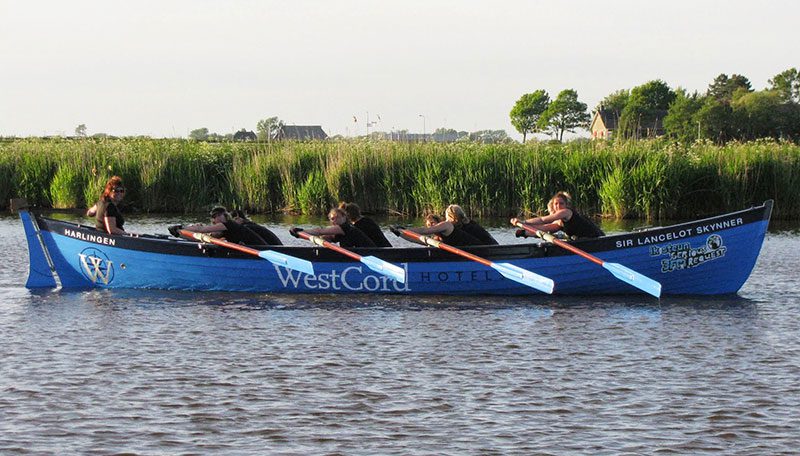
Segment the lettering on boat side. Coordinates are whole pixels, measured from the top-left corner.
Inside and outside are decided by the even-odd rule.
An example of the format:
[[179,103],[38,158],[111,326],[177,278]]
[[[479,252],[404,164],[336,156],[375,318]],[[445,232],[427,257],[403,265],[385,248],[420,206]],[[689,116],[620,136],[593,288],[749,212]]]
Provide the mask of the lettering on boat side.
[[661,246],[651,246],[649,250],[650,256],[659,256],[666,255],[669,257],[661,260],[661,272],[664,273],[696,267],[719,258],[725,256],[727,249],[723,244],[723,240],[721,236],[717,234],[713,234],[708,236],[704,244],[698,247],[693,248],[689,242],[669,244]]
[[436,282],[440,283],[449,282],[487,282],[493,280],[489,274],[493,271],[487,270],[481,271],[451,271],[429,272],[424,272],[420,273],[421,282]]
[[64,235],[70,237],[81,240],[111,246],[115,246],[116,241],[117,240],[103,235],[98,235],[85,233],[67,228],[65,228],[63,232]]
[[[364,275],[364,270],[361,265],[348,267],[340,271],[334,270],[329,273],[320,273],[312,275],[289,269],[277,265],[273,265],[280,281],[284,288],[319,290],[342,290],[375,292],[410,291],[408,282],[404,283],[399,283],[389,277],[382,275],[368,274]],[[402,264],[407,273],[407,263]]]
[[86,278],[94,284],[99,285],[107,285],[114,279],[114,271],[113,262],[109,259],[105,253],[93,247],[85,248],[78,256],[81,266],[81,271]]
[[703,225],[662,233],[649,235],[645,232],[635,238],[624,239],[616,241],[615,248],[621,248],[649,245],[682,239],[691,236],[707,234],[717,231],[742,225],[744,223],[743,218],[738,217]]

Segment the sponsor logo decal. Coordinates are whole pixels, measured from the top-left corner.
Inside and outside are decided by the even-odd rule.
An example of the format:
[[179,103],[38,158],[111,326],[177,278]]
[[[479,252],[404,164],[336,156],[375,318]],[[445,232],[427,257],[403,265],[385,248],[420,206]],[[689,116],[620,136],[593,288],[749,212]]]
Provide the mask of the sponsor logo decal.
[[[291,289],[326,290],[336,291],[341,290],[375,292],[411,292],[410,280],[404,283],[397,282],[386,276],[372,273],[369,269],[361,265],[350,266],[343,269],[335,269],[327,272],[310,275],[282,267],[277,265],[273,265],[282,286]],[[497,273],[493,271],[441,271],[437,272],[418,272],[419,283],[441,283],[490,282],[498,280],[492,277]],[[410,279],[407,263],[401,263]]]
[[[348,267],[341,270],[333,270],[329,273],[321,273],[310,275],[297,271],[291,270],[277,265],[273,265],[280,281],[284,288],[319,290],[341,290],[375,292],[410,291],[408,284],[399,283],[386,276],[364,273],[365,269],[362,265]],[[407,264],[403,264],[404,269],[408,269]]]
[[90,247],[83,250],[79,255],[81,266],[81,271],[86,278],[94,284],[99,285],[107,285],[113,281],[114,277],[114,269],[113,262],[108,259],[107,255],[95,247]]
[[689,242],[669,244],[661,246],[651,246],[649,250],[650,256],[659,256],[666,255],[669,257],[661,260],[661,272],[666,273],[678,270],[693,268],[722,257],[727,253],[727,247],[723,245],[723,237],[717,234],[713,234],[708,237],[703,245],[693,248]]

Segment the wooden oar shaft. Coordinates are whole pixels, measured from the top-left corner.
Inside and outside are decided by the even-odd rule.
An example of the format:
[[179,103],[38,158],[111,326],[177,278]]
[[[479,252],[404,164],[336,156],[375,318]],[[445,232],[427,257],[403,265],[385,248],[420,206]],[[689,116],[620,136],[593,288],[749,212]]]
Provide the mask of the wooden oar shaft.
[[180,234],[185,237],[197,240],[202,242],[209,243],[225,247],[255,256],[259,256],[259,250],[251,248],[238,244],[215,238],[205,233],[198,233],[186,230],[180,230]]
[[417,239],[426,244],[449,252],[454,254],[459,255],[487,266],[492,266],[492,262],[483,258],[479,257],[457,248],[441,242],[427,236],[418,234],[408,230],[403,230],[403,234]]
[[557,238],[550,233],[541,231],[517,221],[516,226],[541,237],[547,241],[555,244],[590,261],[602,266],[604,261],[568,243]]
[[548,294],[552,294],[554,290],[554,282],[548,278],[519,267],[510,263],[496,263],[464,251],[455,247],[451,246],[425,235],[421,235],[410,230],[400,229],[395,233],[402,233],[403,236],[420,241],[427,245],[438,248],[463,257],[494,269],[504,277]]
[[343,248],[325,240],[320,236],[311,235],[303,232],[304,231],[298,231],[297,233],[299,237],[303,238],[323,247],[333,250],[358,261],[361,261],[362,256]]

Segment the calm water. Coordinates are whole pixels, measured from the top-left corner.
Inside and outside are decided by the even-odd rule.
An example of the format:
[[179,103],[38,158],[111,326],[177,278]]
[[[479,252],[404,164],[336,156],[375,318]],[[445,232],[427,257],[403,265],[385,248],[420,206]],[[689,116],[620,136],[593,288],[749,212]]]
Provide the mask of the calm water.
[[[580,298],[536,298],[336,296],[307,297],[225,293],[209,294],[137,291],[32,292],[24,288],[27,255],[19,222],[12,216],[0,216],[0,247],[5,254],[0,273],[0,454],[451,454],[797,454],[800,443],[800,297],[797,277],[800,266],[800,233],[795,224],[769,234],[754,272],[738,296],[713,299],[626,297]],[[160,232],[175,219],[136,219],[128,223],[133,231]],[[507,230],[493,230],[504,242],[515,242]]]

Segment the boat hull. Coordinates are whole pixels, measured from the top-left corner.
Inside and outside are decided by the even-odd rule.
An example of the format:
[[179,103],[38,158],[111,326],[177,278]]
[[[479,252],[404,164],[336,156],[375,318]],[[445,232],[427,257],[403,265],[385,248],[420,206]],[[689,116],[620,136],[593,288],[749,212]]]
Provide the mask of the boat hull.
[[[315,275],[306,274],[275,265],[261,258],[208,244],[151,236],[137,237],[107,235],[88,227],[24,213],[22,219],[27,235],[31,261],[31,275],[38,279],[29,281],[28,288],[53,287],[53,281],[41,279],[51,269],[64,289],[107,288],[135,288],[179,290],[296,293],[477,294],[502,295],[527,295],[541,293],[520,283],[507,279],[494,269],[441,250],[425,247],[373,249],[353,249],[362,255],[373,255],[406,269],[407,281],[400,283],[369,269],[366,265],[321,247],[278,246],[271,250],[313,261]],[[736,293],[745,282],[756,262],[768,225],[773,202],[769,201],[758,207],[687,223],[575,242],[575,246],[607,262],[618,263],[660,282],[663,295],[711,295]],[[555,283],[554,294],[625,294],[641,292],[596,264],[554,245],[532,241],[520,244],[473,247],[464,250],[494,262],[509,263],[552,279]]]

